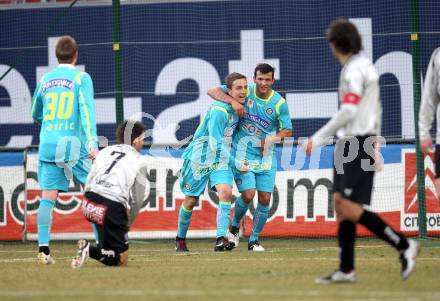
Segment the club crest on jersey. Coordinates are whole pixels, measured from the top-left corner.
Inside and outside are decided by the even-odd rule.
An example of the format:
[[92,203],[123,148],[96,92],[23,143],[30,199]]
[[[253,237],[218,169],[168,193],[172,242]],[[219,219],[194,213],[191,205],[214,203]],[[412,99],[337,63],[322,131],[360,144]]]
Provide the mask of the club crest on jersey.
[[259,129],[255,126],[251,124],[245,123],[243,123],[243,128],[246,129],[249,135],[253,135],[257,134],[258,135],[262,133],[260,129]]
[[185,185],[185,189],[188,191],[192,190],[191,189],[191,185],[187,183]]
[[253,100],[249,99],[247,103],[249,108],[252,108],[254,103]]
[[273,109],[271,108],[267,108],[266,111],[267,114],[271,115],[273,113]]
[[242,184],[242,180],[240,179],[236,179],[235,183],[236,181],[236,185],[241,185]]
[[249,127],[248,125],[248,129],[247,127],[249,133],[251,134],[255,134],[256,128],[255,126],[251,125]]

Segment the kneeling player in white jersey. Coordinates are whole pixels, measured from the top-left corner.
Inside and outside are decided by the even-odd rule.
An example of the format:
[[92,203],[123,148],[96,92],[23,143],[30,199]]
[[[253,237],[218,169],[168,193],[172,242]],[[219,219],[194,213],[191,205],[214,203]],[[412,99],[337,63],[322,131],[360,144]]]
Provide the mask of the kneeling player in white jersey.
[[99,232],[100,239],[98,246],[92,246],[85,240],[78,241],[79,249],[71,264],[72,268],[80,268],[89,257],[109,266],[122,266],[127,264],[128,258],[128,230],[142,206],[146,182],[146,165],[142,163],[141,157],[139,152],[143,145],[145,136],[143,123],[136,121],[125,121],[117,129],[117,139],[120,144],[107,147],[100,151],[94,162],[87,180],[85,191],[85,198],[82,204],[82,211],[87,220],[95,224]]

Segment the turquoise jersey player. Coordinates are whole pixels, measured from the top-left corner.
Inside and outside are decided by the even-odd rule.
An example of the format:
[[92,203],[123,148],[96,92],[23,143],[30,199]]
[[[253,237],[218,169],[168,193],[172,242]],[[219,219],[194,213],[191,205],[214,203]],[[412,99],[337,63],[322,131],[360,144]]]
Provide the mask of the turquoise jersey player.
[[[39,161],[55,163],[59,166],[72,167],[72,171],[79,182],[84,184],[87,176],[88,170],[83,161],[87,158],[90,149],[97,149],[95,113],[93,95],[93,84],[90,75],[80,71],[70,64],[60,64],[59,66],[43,76],[37,86],[33,97],[32,114],[33,119],[41,125],[39,151]],[[68,191],[68,178],[56,182],[41,178],[40,185],[43,190],[48,190],[53,188],[63,191]]]
[[[248,251],[265,251],[259,241],[259,234],[263,229],[268,217],[271,194],[274,188],[277,165],[274,142],[278,142],[283,138],[292,136],[292,124],[287,104],[284,98],[277,92],[272,89],[274,81],[274,70],[269,64],[259,64],[254,70],[254,84],[249,84],[246,100],[244,107],[246,111],[240,121],[238,130],[233,139],[232,153],[235,159],[231,161],[236,184],[242,195],[236,200],[234,215],[227,238],[238,247],[238,236],[240,221],[246,213],[250,203],[253,199],[256,191],[258,191],[258,204],[254,215],[252,229],[248,245]],[[215,99],[227,102],[236,101],[224,95],[224,87],[210,89],[208,94]]]
[[[199,198],[203,193],[208,182],[217,192],[219,199],[217,214],[217,237],[214,251],[232,250],[233,246],[226,238],[229,221],[232,196],[233,174],[229,165],[230,149],[233,134],[238,124],[238,117],[230,105],[222,102],[217,101],[211,107],[202,120],[194,135],[193,140],[182,155],[184,162],[180,172],[179,180],[181,190],[185,195],[185,199],[180,208],[179,212],[178,227],[176,239],[176,252],[187,252],[186,237],[191,219],[193,207],[197,204]],[[239,102],[244,103],[247,90],[247,82],[245,76],[238,73],[230,73],[225,80],[228,94]]]
[[84,184],[91,164],[89,159],[93,159],[97,149],[97,139],[93,90],[93,84],[89,74],[77,70],[74,66],[77,60],[78,54],[76,42],[72,37],[67,36],[60,38],[56,46],[56,55],[60,65],[44,75],[38,83],[32,101],[32,116],[35,122],[41,125],[39,150],[38,175],[38,182],[43,192],[38,211],[37,223],[38,223],[39,262],[43,264],[50,264],[54,262],[49,250],[50,230],[52,219],[52,211],[57,200],[59,191],[68,191],[69,180],[74,176],[79,183]]

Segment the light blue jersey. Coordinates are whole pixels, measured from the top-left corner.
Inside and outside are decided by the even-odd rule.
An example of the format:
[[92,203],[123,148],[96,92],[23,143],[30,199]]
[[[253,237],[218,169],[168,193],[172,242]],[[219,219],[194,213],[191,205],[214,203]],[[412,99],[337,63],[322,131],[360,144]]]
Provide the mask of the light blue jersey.
[[[44,191],[68,191],[69,183],[73,176],[79,183],[84,184],[92,162],[86,158],[91,148],[97,149],[97,138],[95,117],[93,83],[89,75],[76,69],[70,64],[61,64],[56,68],[45,74],[37,84],[32,101],[32,118],[41,125],[40,136],[38,171],[38,180],[40,187]],[[57,201],[49,198],[42,198],[37,213],[38,235],[38,243],[40,247],[49,245],[50,238],[50,232],[52,221],[52,211]],[[98,235],[94,235],[98,240]]]
[[209,180],[212,188],[218,184],[227,184],[232,186],[233,180],[233,175],[228,163],[232,137],[238,124],[238,117],[234,112],[231,106],[216,100],[204,117],[194,135],[193,140],[188,146],[181,157],[185,160],[181,170],[179,179],[181,190],[185,195],[198,197],[202,194]]
[[[246,115],[240,120],[237,132],[234,136],[232,145],[235,155],[236,163],[246,161],[251,169],[257,172],[272,169],[276,169],[275,149],[273,146],[268,156],[261,157],[259,142],[267,136],[276,134],[280,129],[292,129],[291,119],[287,104],[284,98],[277,92],[273,90],[270,96],[266,99],[259,98],[256,94],[256,84],[249,84],[245,105]],[[222,86],[223,91],[226,91],[226,86]]]
[[39,160],[45,162],[58,162],[84,159],[87,155],[90,148],[97,148],[97,137],[95,117],[94,98],[93,84],[90,75],[75,69],[73,65],[67,64],[60,64],[57,68],[44,75],[37,85],[33,96],[32,105],[32,118],[41,125],[39,155]]
[[181,158],[186,159],[198,164],[207,166],[218,163],[223,159],[227,160],[227,158],[223,157],[224,153],[229,151],[234,131],[238,124],[238,117],[234,112],[230,105],[216,100],[209,110],[203,118],[198,128],[197,128],[192,141],[185,150]]

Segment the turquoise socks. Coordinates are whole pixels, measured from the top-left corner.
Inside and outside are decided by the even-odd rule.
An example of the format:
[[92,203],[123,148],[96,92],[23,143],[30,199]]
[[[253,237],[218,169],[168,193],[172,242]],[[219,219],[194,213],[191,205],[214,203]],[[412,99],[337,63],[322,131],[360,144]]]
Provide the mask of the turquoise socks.
[[228,227],[230,216],[231,207],[231,203],[229,202],[219,201],[217,212],[217,232],[216,237],[226,237],[226,234]]
[[257,206],[253,219],[253,222],[251,235],[249,239],[249,242],[256,241],[258,240],[260,232],[262,231],[267,220],[270,207],[268,204],[268,206],[264,206],[259,203]]
[[248,204],[243,201],[241,196],[237,198],[235,202],[235,207],[234,216],[231,223],[232,226],[238,228],[240,227],[240,222],[247,211],[249,206],[249,204]]
[[37,214],[38,238],[38,246],[48,246],[50,239],[50,232],[52,221],[52,211],[55,206],[56,202],[49,199],[40,199],[40,202]]
[[177,237],[182,238],[186,238],[187,233],[191,219],[192,214],[192,210],[189,210],[185,208],[182,203],[179,213],[178,224]]

